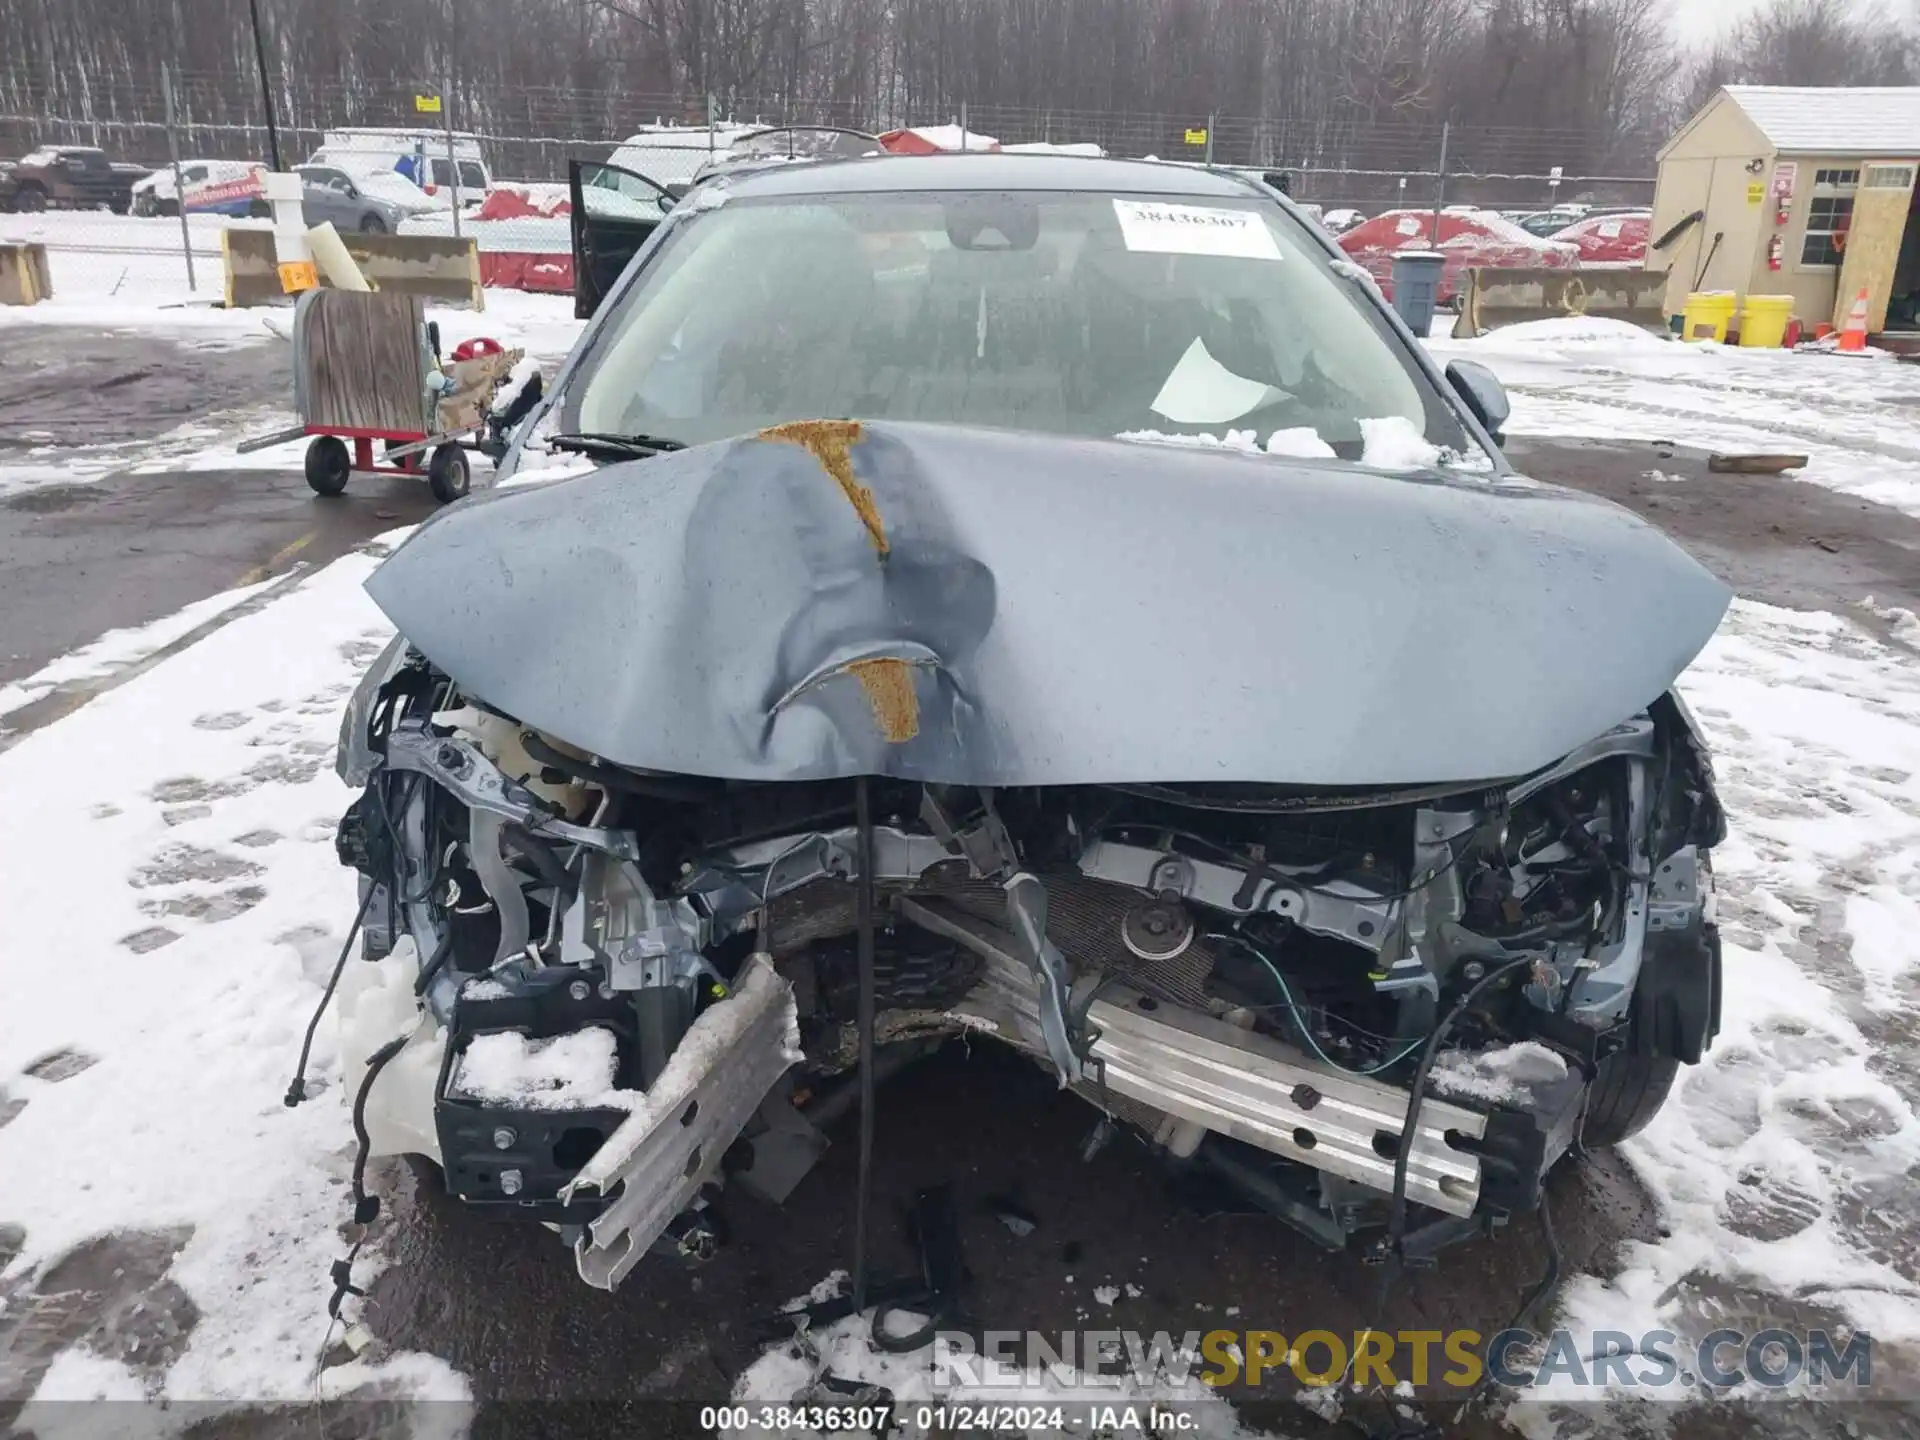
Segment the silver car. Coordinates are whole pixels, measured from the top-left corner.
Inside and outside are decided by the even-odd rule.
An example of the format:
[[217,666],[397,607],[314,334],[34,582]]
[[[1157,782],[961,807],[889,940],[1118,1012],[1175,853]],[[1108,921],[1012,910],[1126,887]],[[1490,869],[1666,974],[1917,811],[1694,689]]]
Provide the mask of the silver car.
[[391,201],[367,192],[345,171],[331,166],[312,165],[296,167],[302,181],[302,209],[305,222],[309,227],[331,222],[336,229],[372,233],[395,233],[405,213],[401,207]]
[[1411,1265],[1540,1207],[1555,1164],[1643,1128],[1718,1032],[1722,975],[1710,853],[1728,834],[1706,748],[1674,685],[1726,611],[1727,588],[1645,521],[1605,501],[1516,475],[1500,450],[1506,394],[1479,364],[1437,365],[1336,245],[1271,184],[1200,167],[1040,154],[820,159],[716,176],[647,222],[576,188],[575,253],[603,290],[595,317],[500,468],[525,482],[448,506],[393,551],[366,588],[400,633],[348,705],[338,771],[360,793],[336,833],[339,857],[360,872],[365,963],[348,966],[342,1006],[380,1019],[341,1032],[363,1152],[425,1155],[466,1205],[554,1226],[587,1283],[610,1288],[649,1252],[705,1254],[706,1186],[719,1180],[783,1200],[862,1085],[955,1036],[1019,1048],[1177,1170],[1196,1167],[1323,1247]]

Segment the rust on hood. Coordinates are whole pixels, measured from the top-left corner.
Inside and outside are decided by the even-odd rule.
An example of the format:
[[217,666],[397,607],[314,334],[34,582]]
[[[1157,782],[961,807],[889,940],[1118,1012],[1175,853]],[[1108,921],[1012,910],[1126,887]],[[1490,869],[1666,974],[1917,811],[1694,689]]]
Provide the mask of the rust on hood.
[[880,657],[850,662],[846,667],[862,687],[880,734],[890,744],[903,744],[918,736],[920,725],[918,701],[914,685],[914,666],[908,661],[890,657]]
[[884,525],[871,490],[858,482],[853,471],[851,449],[863,438],[862,424],[855,420],[810,420],[783,423],[758,432],[761,439],[795,444],[809,451],[827,474],[839,485],[866,530],[877,553],[884,557],[890,549]]

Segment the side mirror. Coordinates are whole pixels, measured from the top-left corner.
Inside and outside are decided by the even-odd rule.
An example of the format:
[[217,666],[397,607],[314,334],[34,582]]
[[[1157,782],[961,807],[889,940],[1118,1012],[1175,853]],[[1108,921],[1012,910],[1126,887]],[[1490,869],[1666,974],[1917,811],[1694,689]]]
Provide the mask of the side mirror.
[[1501,382],[1485,365],[1470,360],[1456,360],[1448,365],[1445,373],[1447,379],[1469,410],[1497,443],[1504,443],[1503,429],[1511,414],[1510,400]]

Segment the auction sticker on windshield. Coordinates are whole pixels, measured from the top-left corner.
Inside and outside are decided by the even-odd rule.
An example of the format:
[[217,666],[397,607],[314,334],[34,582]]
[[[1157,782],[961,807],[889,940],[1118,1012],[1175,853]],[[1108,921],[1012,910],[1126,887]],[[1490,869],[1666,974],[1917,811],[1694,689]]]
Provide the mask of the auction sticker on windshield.
[[1133,251],[1223,256],[1272,260],[1282,259],[1275,237],[1262,218],[1254,211],[1115,198],[1112,202],[1126,248]]

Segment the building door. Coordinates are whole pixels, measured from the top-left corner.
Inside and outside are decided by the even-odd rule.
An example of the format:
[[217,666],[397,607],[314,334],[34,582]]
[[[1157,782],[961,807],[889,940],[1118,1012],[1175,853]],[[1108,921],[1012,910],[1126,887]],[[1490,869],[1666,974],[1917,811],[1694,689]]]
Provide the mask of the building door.
[[1883,330],[1895,272],[1908,219],[1917,168],[1914,160],[1863,164],[1845,237],[1835,303],[1834,326],[1843,329],[1859,292],[1866,290],[1869,334]]

